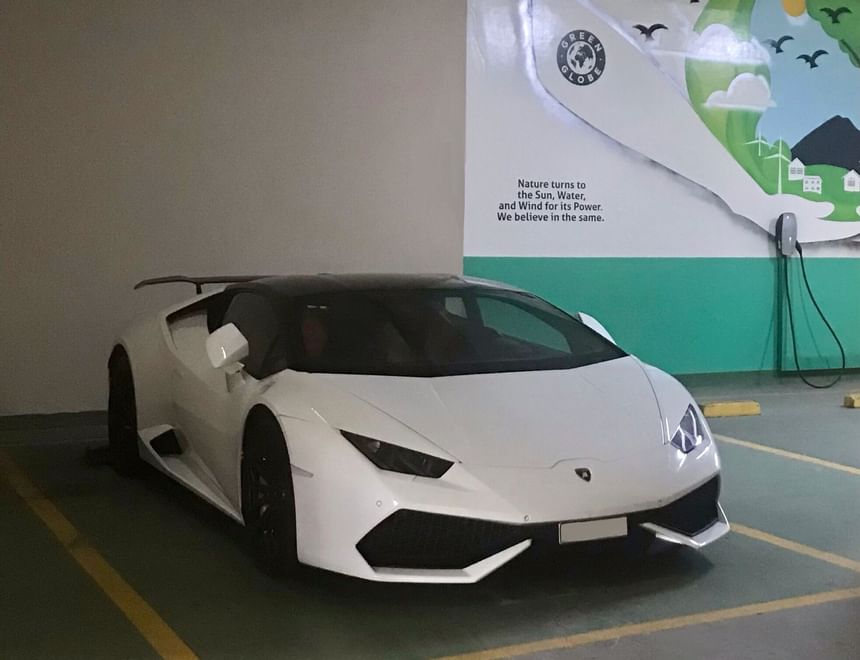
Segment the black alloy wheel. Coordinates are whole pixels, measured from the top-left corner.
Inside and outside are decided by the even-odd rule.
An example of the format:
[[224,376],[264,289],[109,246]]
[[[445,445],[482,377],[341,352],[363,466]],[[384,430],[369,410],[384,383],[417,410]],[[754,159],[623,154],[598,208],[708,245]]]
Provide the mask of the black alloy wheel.
[[269,575],[282,576],[294,573],[298,566],[296,543],[296,530],[295,507],[291,468],[286,444],[278,422],[269,412],[258,413],[252,412],[245,435],[241,470],[242,478],[242,501],[244,522],[250,534],[254,555],[261,569]]

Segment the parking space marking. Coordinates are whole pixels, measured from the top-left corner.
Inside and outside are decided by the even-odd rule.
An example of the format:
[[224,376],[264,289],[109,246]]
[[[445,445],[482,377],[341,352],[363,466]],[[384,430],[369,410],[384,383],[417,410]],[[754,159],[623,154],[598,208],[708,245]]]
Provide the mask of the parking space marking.
[[794,452],[763,445],[718,434],[714,436],[721,442],[779,456],[785,458],[816,465],[822,467],[854,475],[855,476],[860,476],[860,468],[830,461]]
[[7,482],[17,494],[54,535],[65,549],[119,609],[159,655],[163,658],[171,660],[177,659],[190,660],[197,659],[196,655],[145,600],[138,594],[92,545],[87,542],[73,525],[12,460],[6,453],[0,450],[0,478]]
[[527,655],[541,652],[578,647],[602,641],[611,641],[626,637],[636,636],[706,624],[719,622],[817,605],[860,598],[860,587],[855,587],[775,600],[681,616],[672,617],[635,624],[629,624],[565,636],[512,645],[447,657],[442,660],[490,660]]
[[835,554],[767,533],[732,521],[731,526],[732,531],[756,540],[762,541],[792,552],[820,560],[845,569],[860,573],[860,562]]
[[736,417],[743,416],[757,416],[761,414],[761,406],[757,401],[749,400],[721,400],[705,402],[699,404],[703,414],[708,418]]

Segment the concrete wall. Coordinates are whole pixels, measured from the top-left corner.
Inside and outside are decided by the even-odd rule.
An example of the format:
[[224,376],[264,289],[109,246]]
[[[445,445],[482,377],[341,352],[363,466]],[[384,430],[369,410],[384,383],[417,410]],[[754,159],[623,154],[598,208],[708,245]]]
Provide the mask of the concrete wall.
[[106,407],[106,360],[114,333],[138,312],[159,307],[192,291],[178,286],[131,292],[137,279],[162,274],[384,270],[460,271],[462,263],[465,25],[465,0],[284,0],[273,2],[30,0],[4,3],[0,16],[0,149],[0,414],[98,409]]

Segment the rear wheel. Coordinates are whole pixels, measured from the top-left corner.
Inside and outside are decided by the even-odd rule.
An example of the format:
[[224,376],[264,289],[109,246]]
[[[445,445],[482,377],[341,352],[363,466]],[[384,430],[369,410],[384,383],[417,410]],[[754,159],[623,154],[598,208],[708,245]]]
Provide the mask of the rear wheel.
[[286,443],[277,420],[269,413],[252,411],[245,434],[241,467],[242,483],[242,504],[244,521],[249,533],[255,558],[261,569],[269,575],[282,576],[294,573],[298,567],[296,540],[295,504],[290,464]]
[[111,463],[118,472],[125,475],[131,475],[139,472],[143,464],[139,456],[136,407],[134,386],[130,363],[124,351],[117,349],[111,357],[109,364],[109,391],[108,414],[109,450]]

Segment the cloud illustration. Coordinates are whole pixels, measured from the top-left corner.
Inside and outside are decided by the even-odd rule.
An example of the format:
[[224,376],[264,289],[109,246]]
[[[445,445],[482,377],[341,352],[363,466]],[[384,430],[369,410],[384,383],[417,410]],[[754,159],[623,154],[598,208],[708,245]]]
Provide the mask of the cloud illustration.
[[730,84],[727,90],[718,90],[709,95],[704,107],[763,112],[768,108],[776,105],[771,96],[771,91],[767,79],[763,76],[750,73],[741,73]]
[[754,39],[747,41],[740,39],[730,27],[720,24],[711,24],[700,34],[690,41],[687,47],[687,57],[695,59],[724,62],[735,64],[766,64],[770,62],[770,54],[767,49]]

